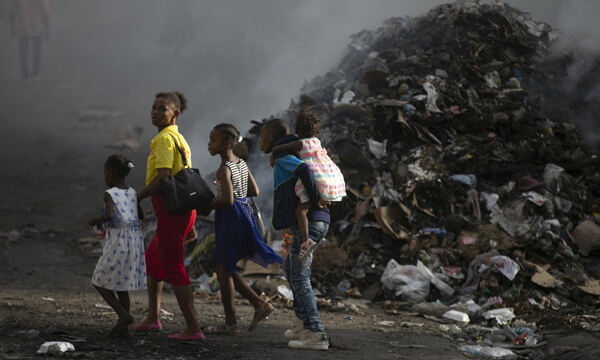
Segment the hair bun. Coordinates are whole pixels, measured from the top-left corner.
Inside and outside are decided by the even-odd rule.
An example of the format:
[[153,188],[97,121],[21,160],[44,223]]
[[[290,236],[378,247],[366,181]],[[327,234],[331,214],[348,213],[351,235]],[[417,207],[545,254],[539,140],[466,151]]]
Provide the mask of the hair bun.
[[183,94],[183,93],[176,91],[174,91],[174,94],[178,97],[180,104],[180,113],[181,113],[188,108],[188,104],[187,99]]

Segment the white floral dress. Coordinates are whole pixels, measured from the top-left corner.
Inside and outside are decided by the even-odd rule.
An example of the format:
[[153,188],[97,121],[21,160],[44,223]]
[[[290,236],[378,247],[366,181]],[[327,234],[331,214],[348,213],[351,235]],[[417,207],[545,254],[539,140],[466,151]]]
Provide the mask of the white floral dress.
[[106,230],[103,252],[96,265],[92,278],[91,284],[100,287],[115,291],[124,291],[146,289],[146,272],[145,255],[141,223],[137,214],[137,195],[134,189],[128,188],[127,190],[114,187],[106,191],[110,196],[114,205],[113,212],[114,216],[110,223],[105,224]]

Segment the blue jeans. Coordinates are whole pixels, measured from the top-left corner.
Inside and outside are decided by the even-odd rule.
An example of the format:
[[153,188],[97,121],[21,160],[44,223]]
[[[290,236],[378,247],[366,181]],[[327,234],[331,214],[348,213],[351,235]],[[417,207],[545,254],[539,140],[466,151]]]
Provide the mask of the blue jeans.
[[[317,308],[316,301],[310,281],[311,271],[310,266],[312,262],[314,251],[306,255],[301,262],[298,258],[302,241],[298,231],[297,227],[290,228],[293,237],[290,251],[284,262],[283,267],[286,277],[290,285],[294,298],[294,309],[296,317],[304,322],[304,328],[315,332],[318,331],[324,332],[325,330],[320,318]],[[323,239],[329,228],[329,224],[322,222],[309,222],[309,238],[318,244]]]

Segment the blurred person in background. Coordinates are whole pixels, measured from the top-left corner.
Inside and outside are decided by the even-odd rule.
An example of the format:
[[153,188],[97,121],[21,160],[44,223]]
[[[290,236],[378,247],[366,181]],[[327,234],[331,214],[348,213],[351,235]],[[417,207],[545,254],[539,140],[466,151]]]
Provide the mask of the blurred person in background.
[[[12,35],[17,37],[18,43],[18,53],[21,69],[22,78],[24,82],[29,83],[40,79],[40,67],[42,46],[42,38],[48,40],[50,36],[49,25],[50,8],[47,0],[12,0],[10,6],[10,22]],[[30,57],[30,48],[32,52],[32,57]]]

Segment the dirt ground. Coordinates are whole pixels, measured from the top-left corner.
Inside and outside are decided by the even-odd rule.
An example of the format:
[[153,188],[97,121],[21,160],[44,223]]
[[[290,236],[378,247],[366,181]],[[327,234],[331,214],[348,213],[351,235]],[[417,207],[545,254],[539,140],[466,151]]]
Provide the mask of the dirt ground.
[[[95,304],[103,304],[99,296],[88,284],[98,254],[81,250],[76,239],[90,235],[85,221],[100,210],[103,189],[102,163],[109,154],[121,151],[108,147],[116,129],[122,122],[142,127],[141,148],[126,153],[139,165],[129,179],[129,184],[139,189],[143,182],[147,145],[154,133],[149,120],[150,102],[155,91],[174,88],[174,83],[135,78],[136,82],[124,84],[117,80],[135,72],[135,64],[125,64],[117,68],[105,69],[109,77],[75,64],[83,60],[76,57],[57,57],[58,50],[49,49],[43,65],[47,70],[40,82],[25,86],[20,80],[14,52],[2,52],[0,75],[1,172],[0,205],[0,359],[25,359],[37,357],[36,350],[45,341],[66,339],[74,343],[77,351],[67,356],[95,359],[125,359],[252,358],[403,359],[465,359],[455,343],[439,332],[437,322],[407,313],[387,315],[378,303],[357,313],[321,312],[332,342],[329,352],[310,352],[288,349],[283,334],[294,313],[281,304],[273,315],[253,333],[244,332],[238,337],[210,337],[203,343],[179,343],[167,340],[166,334],[181,329],[183,321],[172,293],[165,294],[162,308],[175,314],[163,319],[165,332],[133,337],[129,340],[107,339],[106,335],[116,318],[110,311]],[[577,350],[552,358],[573,359],[597,359],[600,355],[600,340],[596,334],[573,331],[566,324],[546,337],[547,343],[542,349],[571,345]],[[196,298],[195,305],[202,323],[208,325],[222,322],[222,307],[218,301]],[[143,318],[146,301],[144,292],[133,294],[133,314],[138,319]],[[85,109],[102,109],[113,114],[90,121],[79,116]],[[238,310],[241,325],[248,324],[252,314],[250,306],[240,300]],[[83,59],[89,68],[103,68],[105,59]],[[14,228],[26,235],[12,240],[10,233]],[[9,39],[3,38],[3,46],[17,48]],[[389,327],[376,324],[385,320],[394,322]],[[193,126],[182,123],[183,132]]]
[[[75,240],[58,236],[51,238],[43,234],[36,238],[25,238],[2,248],[0,271],[3,275],[0,279],[0,359],[20,359],[33,358],[37,349],[43,342],[64,339],[72,340],[78,351],[70,356],[97,359],[184,359],[202,356],[208,358],[278,358],[285,356],[292,358],[305,358],[307,351],[289,350],[283,333],[293,317],[293,311],[279,304],[276,312],[254,332],[243,331],[238,337],[211,336],[203,343],[178,343],[167,339],[166,334],[182,329],[183,320],[172,293],[165,293],[163,309],[175,315],[163,317],[164,332],[147,335],[133,335],[130,340],[111,339],[105,335],[117,318],[110,310],[95,304],[104,305],[98,294],[88,286],[96,257],[80,252]],[[444,355],[449,359],[463,359],[462,355],[450,341],[442,338],[435,330],[438,323],[405,315],[387,315],[380,310],[363,308],[363,314],[321,313],[332,340],[332,349],[327,353],[311,352],[311,358],[378,359],[413,359]],[[223,322],[222,308],[219,301],[197,298],[195,302],[199,317],[204,325]],[[132,297],[133,315],[143,319],[146,301],[145,292],[137,292]],[[248,325],[253,309],[241,299],[238,303],[239,322],[241,326]],[[418,330],[400,326],[401,322],[424,323]],[[376,324],[383,320],[394,321],[394,326],[389,327]],[[33,258],[31,254],[45,254]]]

